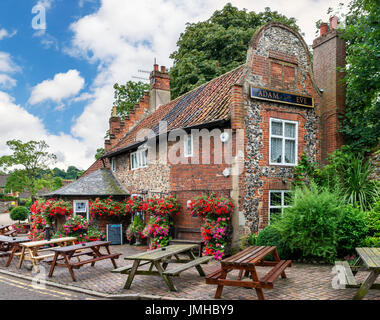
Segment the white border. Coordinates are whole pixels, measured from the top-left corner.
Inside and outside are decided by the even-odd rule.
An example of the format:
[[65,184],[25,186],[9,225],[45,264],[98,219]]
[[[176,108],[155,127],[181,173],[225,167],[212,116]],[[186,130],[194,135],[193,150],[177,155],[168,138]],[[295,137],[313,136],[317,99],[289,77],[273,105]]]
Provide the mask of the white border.
[[[284,193],[291,193],[291,191],[289,190],[269,190],[268,205],[268,225],[270,225],[270,209],[281,209],[281,215],[283,215],[284,208],[287,208],[292,206],[285,206],[284,203]],[[271,206],[271,193],[281,193],[281,206]]]
[[75,217],[77,214],[75,210],[76,205],[74,205],[78,202],[86,202],[86,218],[88,223],[89,221],[89,200],[73,200],[73,213]]

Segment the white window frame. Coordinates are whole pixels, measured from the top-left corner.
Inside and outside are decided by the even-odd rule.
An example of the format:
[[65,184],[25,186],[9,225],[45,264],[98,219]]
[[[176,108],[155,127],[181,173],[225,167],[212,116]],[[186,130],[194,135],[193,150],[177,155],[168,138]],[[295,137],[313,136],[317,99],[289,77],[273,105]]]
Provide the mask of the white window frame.
[[[194,142],[193,136],[192,134],[188,134],[185,136],[184,147],[184,157],[191,157],[193,156]],[[189,139],[191,139],[191,152],[189,152],[188,143]]]
[[[290,193],[290,191],[288,190],[269,190],[268,211],[268,225],[270,224],[271,218],[270,220],[270,215],[271,209],[281,209],[281,215],[283,215],[284,209],[290,207],[289,205],[285,206],[284,201],[285,197],[284,196],[285,193]],[[271,203],[271,194],[274,193],[281,193],[281,205],[279,206],[272,206]]]
[[[135,170],[140,168],[144,168],[148,167],[148,149],[146,148],[144,149],[135,151],[130,154],[130,168],[131,170]],[[135,161],[133,161],[133,158],[135,158]],[[145,155],[146,153],[146,157]]]
[[[287,120],[275,118],[270,118],[269,133],[269,164],[271,165],[284,166],[297,166],[298,162],[298,122],[296,121]],[[271,150],[271,142],[272,138],[275,138],[282,139],[282,162],[280,163],[276,163],[272,162]],[[295,163],[286,163],[285,160],[285,141],[288,140],[295,141]],[[293,124],[295,124],[295,136],[296,137],[292,138],[285,137],[285,125],[286,123]],[[282,134],[281,136],[272,134],[272,122],[281,122],[282,124]]]
[[[73,200],[73,213],[75,217],[77,214],[76,207],[76,203],[86,203],[86,218],[88,222],[89,220],[89,201],[87,200]],[[79,213],[83,213],[83,211],[79,211],[81,212],[77,212]]]
[[111,171],[114,172],[116,168],[116,164],[114,158],[112,158],[111,161]]

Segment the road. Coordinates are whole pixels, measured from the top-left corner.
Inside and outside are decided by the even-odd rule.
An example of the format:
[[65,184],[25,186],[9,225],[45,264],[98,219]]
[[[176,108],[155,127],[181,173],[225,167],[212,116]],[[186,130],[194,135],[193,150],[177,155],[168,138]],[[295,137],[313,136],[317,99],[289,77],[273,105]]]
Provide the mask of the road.
[[61,289],[55,287],[49,286],[34,288],[31,282],[26,280],[21,279],[2,274],[0,274],[0,300],[94,300],[98,299],[97,297],[75,292]]

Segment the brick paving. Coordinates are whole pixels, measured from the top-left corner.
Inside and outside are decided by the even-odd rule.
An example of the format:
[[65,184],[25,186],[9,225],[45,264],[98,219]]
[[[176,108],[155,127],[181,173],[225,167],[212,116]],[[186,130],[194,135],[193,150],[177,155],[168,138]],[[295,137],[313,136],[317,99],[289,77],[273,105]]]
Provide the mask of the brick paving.
[[[94,267],[88,264],[74,271],[78,282],[73,282],[67,268],[56,267],[53,277],[47,280],[62,284],[74,286],[107,294],[136,294],[155,295],[173,298],[197,300],[213,300],[216,289],[216,285],[206,285],[204,278],[200,277],[195,268],[190,269],[181,273],[180,277],[174,277],[173,281],[178,290],[177,292],[169,292],[167,286],[160,277],[136,275],[130,290],[122,289],[127,276],[109,272],[114,268],[110,260],[104,260],[96,263]],[[333,279],[332,266],[326,265],[317,265],[293,263],[292,267],[287,269],[287,279],[278,279],[274,284],[274,289],[264,290],[265,299],[273,300],[350,300],[358,289],[345,289],[341,290],[333,289],[331,284]],[[255,290],[235,287],[224,287],[222,298],[226,299],[257,300]],[[127,261],[122,258],[143,251],[147,248],[125,245],[111,247],[111,252],[118,252],[123,254],[117,261],[118,266],[131,265],[131,261]],[[6,258],[0,258],[0,268],[9,271],[30,276],[34,275],[28,266],[29,262],[24,262],[24,266],[20,269],[17,268],[18,258],[16,256],[9,268],[5,268]],[[202,266],[206,273],[210,273],[219,267],[219,262],[212,261]],[[380,290],[370,290],[365,299],[380,300]],[[361,270],[356,276],[357,280],[361,280],[366,277],[367,272]],[[264,275],[269,268],[258,267],[259,276]],[[44,262],[40,265],[45,268],[47,274],[50,266]],[[230,278],[237,277],[237,272],[232,272]]]

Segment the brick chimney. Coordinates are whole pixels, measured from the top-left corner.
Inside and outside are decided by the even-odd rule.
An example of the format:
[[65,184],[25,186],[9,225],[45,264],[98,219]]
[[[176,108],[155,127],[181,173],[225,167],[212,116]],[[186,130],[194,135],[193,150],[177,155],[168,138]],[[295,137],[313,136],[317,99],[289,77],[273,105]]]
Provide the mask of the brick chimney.
[[329,27],[326,23],[322,23],[320,29],[320,36],[313,41],[313,70],[315,79],[318,87],[323,90],[321,105],[321,124],[322,134],[321,149],[322,163],[326,163],[326,156],[341,147],[344,143],[343,137],[339,132],[339,116],[344,114],[345,110],[345,87],[341,82],[345,75],[344,73],[337,70],[337,68],[346,66],[346,46],[345,41],[339,37],[339,33],[336,29],[338,24],[338,18],[334,15],[330,20]]
[[169,103],[171,99],[170,94],[170,77],[166,70],[166,66],[161,66],[160,71],[158,64],[154,64],[154,69],[150,75],[150,92],[149,97],[150,95],[149,108],[151,112],[153,112],[158,109],[159,106]]

